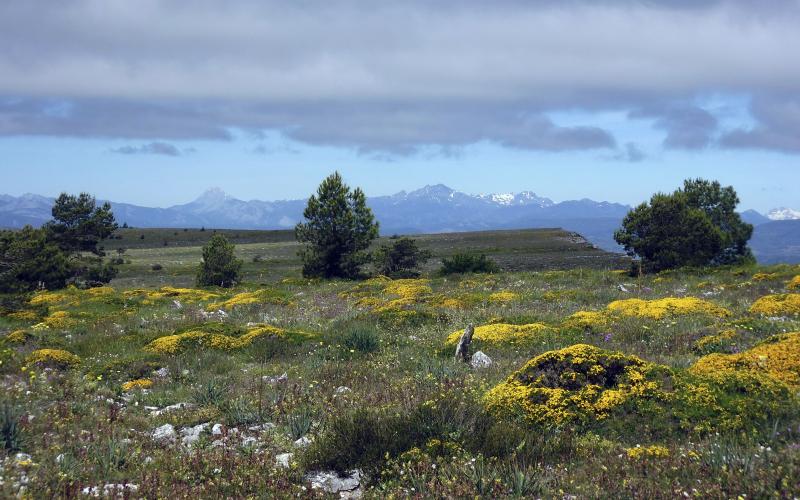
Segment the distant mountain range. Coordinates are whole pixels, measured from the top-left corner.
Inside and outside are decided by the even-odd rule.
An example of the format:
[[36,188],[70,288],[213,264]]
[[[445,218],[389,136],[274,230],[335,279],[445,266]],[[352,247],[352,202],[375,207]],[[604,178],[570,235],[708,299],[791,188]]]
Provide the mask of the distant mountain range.
[[[380,224],[382,234],[412,234],[545,227],[559,227],[579,233],[599,247],[612,251],[622,251],[613,239],[613,233],[631,207],[627,205],[586,199],[556,203],[529,191],[503,194],[471,195],[456,191],[439,183],[409,192],[402,191],[394,195],[369,198],[368,202]],[[154,208],[111,202],[117,221],[135,227],[165,227],[172,228],[195,227],[245,229],[289,229],[301,220],[306,200],[262,201],[258,200],[244,201],[232,197],[215,187],[190,203],[164,208]],[[742,213],[743,219],[757,227],[751,245],[761,262],[800,261],[800,211],[780,207],[765,215],[750,209]],[[20,196],[0,195],[0,227],[16,228],[28,224],[38,226],[50,219],[53,198],[30,194]]]

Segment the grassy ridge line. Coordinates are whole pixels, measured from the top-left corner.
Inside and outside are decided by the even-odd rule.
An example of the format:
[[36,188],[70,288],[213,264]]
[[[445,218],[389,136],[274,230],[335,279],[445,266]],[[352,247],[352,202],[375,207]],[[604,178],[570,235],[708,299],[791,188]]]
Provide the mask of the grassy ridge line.
[[[441,259],[459,252],[485,253],[498,263],[503,271],[532,271],[583,267],[595,269],[620,269],[628,267],[627,258],[595,248],[578,235],[558,229],[530,229],[437,234],[415,236],[421,248],[428,250],[434,255],[422,271],[430,274],[440,267]],[[132,245],[123,257],[131,263],[120,266],[120,274],[113,284],[117,286],[148,286],[168,283],[183,286],[191,286],[201,254],[201,245],[213,235],[213,230],[176,231],[168,229],[150,230],[146,233],[128,229],[121,240],[110,240],[113,244],[125,247],[127,242],[141,242],[138,247]],[[244,261],[243,280],[249,282],[273,282],[288,276],[299,276],[301,263],[297,255],[299,245],[294,239],[292,231],[247,231],[227,230],[222,232],[237,244],[236,255]],[[145,239],[130,238],[134,234],[145,234]],[[156,263],[163,267],[159,271],[151,270]],[[376,244],[387,242],[389,238],[381,238]],[[113,247],[110,243],[106,248],[114,255]],[[144,244],[149,241],[156,244],[148,247]]]

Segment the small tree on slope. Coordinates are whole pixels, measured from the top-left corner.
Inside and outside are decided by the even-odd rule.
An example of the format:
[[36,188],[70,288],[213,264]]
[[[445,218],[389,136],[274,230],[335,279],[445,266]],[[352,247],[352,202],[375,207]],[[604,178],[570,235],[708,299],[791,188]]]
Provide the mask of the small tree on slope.
[[197,276],[197,284],[200,286],[209,286],[232,287],[238,280],[242,264],[241,260],[235,258],[234,253],[235,246],[229,242],[225,236],[221,234],[214,234],[208,244],[202,248],[203,259],[200,265]]

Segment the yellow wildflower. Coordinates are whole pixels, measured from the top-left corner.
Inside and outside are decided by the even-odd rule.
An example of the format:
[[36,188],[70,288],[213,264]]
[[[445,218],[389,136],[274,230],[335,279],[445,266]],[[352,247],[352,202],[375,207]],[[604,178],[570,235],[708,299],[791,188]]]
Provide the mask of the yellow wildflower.
[[515,293],[508,291],[501,291],[493,293],[489,296],[489,302],[505,303],[514,301],[518,299],[519,295]]
[[53,349],[39,349],[30,353],[26,359],[26,366],[30,366],[36,364],[48,366],[54,366],[64,368],[70,367],[80,363],[80,358],[77,356],[65,350]]
[[634,460],[642,460],[652,458],[667,458],[670,454],[669,449],[663,446],[657,445],[651,445],[653,446],[643,447],[639,446],[626,449],[626,453],[629,459]]
[[128,381],[122,384],[122,390],[125,392],[129,392],[133,390],[140,389],[147,389],[153,386],[153,382],[151,379],[145,378]]
[[[474,331],[473,340],[492,345],[515,344],[523,344],[536,340],[537,335],[548,330],[549,326],[539,323],[521,325],[516,325],[500,323],[478,326]],[[463,333],[463,329],[451,333],[446,339],[445,344],[449,346],[455,346]]]
[[692,297],[678,298],[669,297],[655,300],[631,299],[614,301],[607,306],[608,311],[622,316],[647,318],[657,320],[670,316],[678,315],[703,314],[719,317],[729,316],[731,313],[727,310],[708,301]]
[[744,371],[757,374],[762,374],[795,388],[800,388],[800,332],[796,332],[772,337],[749,350],[734,354],[710,354],[701,358],[691,367],[690,371],[698,375],[710,375],[733,371]]
[[800,294],[779,294],[764,296],[755,301],[750,308],[750,312],[754,314],[760,314],[770,316],[796,315],[800,314]]

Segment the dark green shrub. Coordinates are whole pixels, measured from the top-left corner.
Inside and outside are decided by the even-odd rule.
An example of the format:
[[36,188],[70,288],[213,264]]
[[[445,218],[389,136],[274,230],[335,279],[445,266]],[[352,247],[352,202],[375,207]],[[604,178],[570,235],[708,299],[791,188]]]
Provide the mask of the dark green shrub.
[[238,281],[239,275],[242,265],[242,261],[234,257],[234,245],[230,243],[224,235],[219,234],[215,234],[211,239],[207,245],[202,248],[203,259],[198,270],[197,279],[198,286],[210,286],[231,287]]
[[[449,442],[467,450],[481,452],[483,446],[489,443],[489,430],[495,425],[492,417],[486,414],[478,401],[462,394],[457,396],[448,396],[421,403],[405,414],[382,409],[360,408],[338,415],[326,424],[320,437],[314,441],[304,459],[308,467],[336,470],[342,472],[358,467],[374,471],[380,469],[386,460],[397,456],[413,447],[423,447],[435,438],[442,443]],[[441,446],[442,451],[447,452],[448,446]],[[513,446],[518,446],[521,441],[514,441]]]
[[431,252],[419,249],[415,239],[405,238],[399,238],[390,243],[381,246],[373,253],[373,262],[375,266],[377,274],[395,278],[412,278],[417,276],[421,273],[416,269],[431,257]]
[[363,354],[367,354],[375,352],[380,349],[380,343],[378,334],[374,327],[367,324],[354,324],[346,332],[342,341],[343,345],[348,349],[356,351]]
[[442,266],[440,273],[446,275],[460,273],[492,273],[497,272],[499,268],[496,263],[483,254],[479,255],[461,253],[453,255],[451,258],[446,258],[442,259]]

